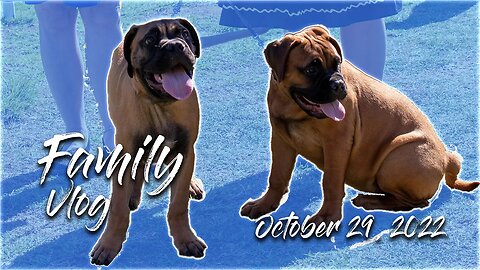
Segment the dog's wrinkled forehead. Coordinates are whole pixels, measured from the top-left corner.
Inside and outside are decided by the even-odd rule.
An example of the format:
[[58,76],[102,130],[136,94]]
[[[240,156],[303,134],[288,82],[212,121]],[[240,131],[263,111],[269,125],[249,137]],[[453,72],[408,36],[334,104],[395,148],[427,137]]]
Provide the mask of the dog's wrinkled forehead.
[[301,50],[305,56],[312,58],[319,58],[324,66],[324,68],[337,64],[339,59],[342,60],[342,53],[340,47],[334,38],[331,36],[329,30],[322,26],[313,26],[304,29],[296,33],[292,34],[294,40],[298,43],[297,50]]
[[294,71],[293,67],[289,68],[286,66],[299,65],[295,68],[304,68],[311,60],[318,59],[326,70],[330,67],[335,68],[342,62],[343,58],[340,46],[325,27],[320,25],[316,25],[305,28],[298,32],[285,35],[282,39],[274,41],[268,44],[264,51],[265,58],[267,63],[271,69],[273,77],[278,81],[282,81],[286,71],[289,69]]
[[[181,18],[176,18],[174,19],[163,19],[151,21],[140,25],[132,25],[124,37],[123,46],[123,52],[124,58],[128,64],[128,68],[127,70],[130,77],[133,77],[134,69],[140,68],[144,59],[150,58],[152,54],[157,54],[159,48],[166,44],[167,39],[173,39],[186,45],[191,50],[184,50],[182,46],[182,52],[189,54],[190,51],[196,59],[200,57],[200,40],[195,28],[188,20]],[[172,50],[177,52],[180,50]]]
[[168,19],[153,21],[148,23],[143,27],[141,29],[138,34],[138,38],[140,39],[146,35],[151,34],[155,34],[162,38],[170,39],[177,37],[179,32],[187,29],[176,20]]
[[152,21],[139,25],[133,25],[127,33],[124,39],[124,44],[129,54],[128,50],[133,51],[148,37],[155,37],[154,42],[159,42],[159,40],[172,39],[181,39],[188,44],[197,58],[200,56],[200,40],[195,28],[188,20],[180,18],[174,18],[172,19],[161,19]]

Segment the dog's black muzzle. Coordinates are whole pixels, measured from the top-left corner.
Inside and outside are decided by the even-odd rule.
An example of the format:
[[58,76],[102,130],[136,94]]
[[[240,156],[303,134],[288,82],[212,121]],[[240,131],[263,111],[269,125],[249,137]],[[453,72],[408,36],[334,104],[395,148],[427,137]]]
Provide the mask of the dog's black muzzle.
[[312,102],[316,103],[321,104],[329,103],[336,100],[342,100],[347,96],[347,91],[343,76],[340,72],[337,71],[326,75],[315,80],[309,88],[303,88],[291,87],[291,94],[299,94],[303,96]]

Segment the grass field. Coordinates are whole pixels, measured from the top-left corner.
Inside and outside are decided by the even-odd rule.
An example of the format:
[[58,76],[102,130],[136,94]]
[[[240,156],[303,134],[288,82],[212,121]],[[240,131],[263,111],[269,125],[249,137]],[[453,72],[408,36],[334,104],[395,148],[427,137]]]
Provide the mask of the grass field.
[[[265,100],[268,69],[264,62],[261,48],[253,38],[246,38],[205,49],[197,65],[195,77],[202,108],[202,126],[197,145],[197,161],[196,174],[203,180],[208,192],[205,201],[191,205],[192,225],[209,246],[206,257],[201,262],[177,258],[168,236],[165,221],[166,198],[145,198],[141,209],[134,214],[129,238],[120,256],[111,266],[118,268],[130,267],[155,268],[173,267],[182,268],[215,268],[238,267],[274,268],[285,267],[344,268],[398,267],[411,268],[478,268],[478,193],[464,194],[444,188],[431,208],[410,215],[444,217],[447,236],[436,239],[391,239],[385,236],[378,241],[353,249],[352,245],[363,240],[340,237],[333,243],[327,240],[300,241],[258,240],[254,238],[255,224],[238,216],[238,209],[247,198],[259,196],[265,186],[270,162],[268,121]],[[16,2],[16,19],[2,21],[2,158],[1,200],[2,250],[0,268],[89,268],[88,252],[100,234],[87,233],[83,225],[94,222],[87,218],[66,220],[64,208],[54,219],[47,218],[44,212],[49,190],[69,187],[64,174],[54,173],[41,188],[38,183],[41,171],[36,161],[47,154],[42,145],[45,140],[63,131],[64,127],[48,88],[39,53],[37,20],[32,6]],[[387,19],[387,58],[384,81],[404,92],[428,115],[447,146],[456,146],[464,158],[462,177],[470,180],[479,179],[478,130],[478,45],[478,2],[443,2],[415,1],[405,2],[401,12]],[[122,24],[125,32],[131,24],[159,17],[182,16],[193,22],[203,37],[233,30],[218,24],[221,10],[214,2],[125,2],[122,8]],[[289,200],[274,217],[283,217],[294,211],[301,216],[311,214],[318,207],[321,196],[319,182],[321,174],[309,163],[302,161],[297,164]],[[87,87],[85,93],[87,122],[93,146],[100,145],[101,128],[92,92]],[[99,176],[75,180],[92,199],[100,194],[109,195],[109,181]],[[375,233],[391,227],[390,223],[397,215],[377,215]],[[353,215],[366,215],[346,202],[344,228]],[[284,31],[271,30],[259,38],[265,42],[280,37]],[[83,49],[83,26],[78,22],[80,42]],[[338,28],[332,31],[338,37]]]

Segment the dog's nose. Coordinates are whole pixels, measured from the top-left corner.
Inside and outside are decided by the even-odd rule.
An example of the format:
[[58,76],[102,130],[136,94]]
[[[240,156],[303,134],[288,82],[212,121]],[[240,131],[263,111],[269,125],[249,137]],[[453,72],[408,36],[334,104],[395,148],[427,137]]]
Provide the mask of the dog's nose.
[[171,52],[176,51],[180,51],[180,52],[184,50],[185,48],[185,46],[180,42],[170,42],[165,45],[165,48],[166,50]]
[[338,97],[338,99],[342,100],[342,99],[346,97],[346,89],[345,84],[343,81],[343,80],[336,78],[329,81],[329,86]]
[[176,46],[177,50],[182,51],[186,48],[185,47],[182,43],[178,43],[174,46]]
[[333,79],[335,80],[330,80],[329,85],[330,83],[330,88],[334,90],[339,90],[343,87],[343,83],[342,81],[338,79]]

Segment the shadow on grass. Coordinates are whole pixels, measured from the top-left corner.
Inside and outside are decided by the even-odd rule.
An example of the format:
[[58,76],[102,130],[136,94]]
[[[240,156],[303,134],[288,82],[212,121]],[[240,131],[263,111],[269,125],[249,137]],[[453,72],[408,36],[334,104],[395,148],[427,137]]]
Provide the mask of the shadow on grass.
[[[1,207],[2,233],[15,228],[14,224],[19,224],[16,222],[4,222],[7,220],[26,210],[29,206],[35,203],[46,201],[52,189],[61,190],[69,190],[70,184],[66,175],[66,164],[58,163],[54,163],[44,183],[40,185],[40,178],[44,168],[2,180],[2,198]],[[72,179],[76,186],[86,181],[80,173],[79,173]],[[93,175],[93,170],[89,170],[89,178],[91,179]]]
[[[256,227],[255,223],[239,217],[238,212],[240,206],[250,197],[257,197],[265,187],[268,172],[263,172],[233,182],[209,192],[202,203],[191,202],[191,225],[209,246],[204,260],[191,260],[178,257],[169,237],[164,215],[158,215],[166,210],[167,205],[166,200],[152,209],[140,210],[132,215],[132,225],[129,231],[129,237],[119,257],[111,264],[115,267],[183,267],[187,268],[198,267],[275,267],[286,266],[296,259],[304,258],[307,253],[322,252],[347,247],[366,239],[362,237],[344,238],[349,229],[348,222],[356,215],[363,217],[373,213],[375,219],[370,238],[386,229],[392,228],[391,223],[399,214],[380,212],[367,212],[353,207],[350,202],[345,202],[343,220],[340,232],[334,233],[335,243],[326,238],[303,240],[299,237],[285,240],[268,238],[261,240],[256,239],[254,235]],[[74,267],[83,268],[89,266],[88,254],[101,232],[91,234],[83,228],[64,235],[53,241],[37,247],[16,259],[10,267]],[[322,199],[319,184],[321,173],[315,169],[295,177],[292,183],[289,199],[273,216],[275,220],[289,215],[294,210],[302,222],[306,214],[312,214],[305,208],[310,204]],[[450,199],[450,190],[444,187],[438,198],[434,201],[433,206],[423,211],[417,210],[403,215],[421,217],[443,204]],[[305,165],[305,160],[298,161]]]
[[412,12],[410,16],[405,20],[400,22],[388,22],[386,25],[387,29],[407,29],[419,27],[429,24],[433,23],[442,22],[454,17],[476,5],[478,3],[475,1],[456,1],[452,2],[442,1],[426,1],[414,7]]

